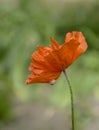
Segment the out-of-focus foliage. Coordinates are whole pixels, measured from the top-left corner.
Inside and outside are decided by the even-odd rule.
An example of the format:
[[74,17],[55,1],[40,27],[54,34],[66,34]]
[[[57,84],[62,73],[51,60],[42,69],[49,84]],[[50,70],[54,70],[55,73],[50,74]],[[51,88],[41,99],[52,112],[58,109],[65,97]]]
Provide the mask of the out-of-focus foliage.
[[60,37],[60,34],[63,38],[63,33],[65,36],[65,33],[73,30],[77,30],[82,31],[85,35],[87,39],[89,46],[90,44],[89,49],[94,49],[99,50],[99,38],[98,34],[99,36],[99,30],[98,32],[99,28],[98,24],[99,22],[99,2],[94,1],[93,3],[89,3],[87,0],[86,2],[82,2],[74,3],[73,4],[69,3],[67,7],[63,9],[62,15],[60,15],[60,20],[58,25],[57,32]]
[[[54,36],[55,32],[55,27],[53,23],[53,20],[50,15],[50,9],[49,11],[43,1],[40,2],[39,0],[36,1],[32,0],[23,0],[17,1],[15,0],[14,2],[6,1],[0,1],[0,52],[0,101],[0,119],[3,119],[3,115],[5,118],[7,114],[8,115],[10,109],[10,100],[12,100],[10,96],[14,94],[15,95],[20,99],[25,100],[31,91],[29,87],[25,86],[25,81],[27,77],[28,73],[27,69],[30,61],[30,56],[32,52],[33,52],[37,45],[43,45],[47,43],[49,36]],[[38,87],[37,90],[38,92]]]
[[[65,79],[63,75],[59,78],[54,86],[50,87],[46,84],[35,84],[28,86],[25,85],[25,81],[29,73],[27,69],[30,63],[30,57],[31,53],[35,50],[38,45],[49,45],[50,43],[49,38],[50,36],[54,37],[63,44],[66,32],[69,32],[75,30],[82,31],[86,37],[89,46],[88,51],[73,64],[69,69],[69,71],[73,87],[76,97],[77,102],[81,98],[81,106],[87,105],[82,101],[86,99],[89,100],[90,97],[95,94],[98,89],[99,83],[98,75],[99,71],[99,63],[98,59],[99,51],[98,53],[99,47],[99,25],[98,27],[99,19],[99,2],[94,0],[93,2],[64,2],[57,1],[51,2],[43,0],[42,1],[38,0],[14,0],[14,2],[0,0],[0,120],[8,118],[11,113],[11,102],[14,102],[12,97],[16,97],[21,100],[28,101],[37,102],[35,101],[41,102],[45,102],[48,104],[52,104],[62,108],[69,104],[69,95],[68,88],[65,83]],[[86,110],[85,117],[88,112]],[[79,108],[76,110],[80,111]],[[99,98],[96,94],[95,96]],[[79,117],[79,113],[78,115],[77,119]],[[88,108],[91,106],[87,106]]]

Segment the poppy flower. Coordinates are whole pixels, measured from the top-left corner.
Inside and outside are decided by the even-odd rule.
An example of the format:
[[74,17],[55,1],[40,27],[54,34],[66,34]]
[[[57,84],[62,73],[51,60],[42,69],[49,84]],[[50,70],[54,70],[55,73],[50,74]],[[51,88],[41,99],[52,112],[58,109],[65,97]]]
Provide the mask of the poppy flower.
[[31,61],[32,61],[29,67],[29,70],[33,72],[31,73],[26,81],[26,84],[39,83],[49,83],[53,84],[58,77],[60,76],[61,72],[68,68],[79,56],[85,52],[87,48],[87,44],[85,39],[82,33],[80,32],[72,31],[74,32],[68,33],[66,34],[65,41],[62,45],[59,45],[57,41],[52,38],[50,38],[50,39],[52,43],[49,47],[41,46],[40,46],[36,49],[38,50],[34,52],[31,57]]

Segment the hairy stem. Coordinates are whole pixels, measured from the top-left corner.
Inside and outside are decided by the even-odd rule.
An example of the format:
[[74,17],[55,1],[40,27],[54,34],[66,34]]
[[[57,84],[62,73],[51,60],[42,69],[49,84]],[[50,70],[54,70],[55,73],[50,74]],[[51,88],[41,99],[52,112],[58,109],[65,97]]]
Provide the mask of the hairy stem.
[[73,93],[70,81],[67,74],[65,70],[63,72],[67,81],[69,87],[71,100],[71,112],[72,124],[72,129],[70,130],[75,130],[74,123],[74,104]]

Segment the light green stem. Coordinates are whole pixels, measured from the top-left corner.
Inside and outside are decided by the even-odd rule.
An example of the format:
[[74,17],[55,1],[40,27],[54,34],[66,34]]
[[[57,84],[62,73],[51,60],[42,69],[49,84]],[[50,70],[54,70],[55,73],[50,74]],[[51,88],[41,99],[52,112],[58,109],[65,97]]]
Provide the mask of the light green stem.
[[72,88],[70,82],[70,81],[67,74],[65,70],[63,71],[67,81],[69,87],[71,99],[71,112],[72,124],[72,129],[70,130],[75,130],[74,123],[74,104],[73,93]]

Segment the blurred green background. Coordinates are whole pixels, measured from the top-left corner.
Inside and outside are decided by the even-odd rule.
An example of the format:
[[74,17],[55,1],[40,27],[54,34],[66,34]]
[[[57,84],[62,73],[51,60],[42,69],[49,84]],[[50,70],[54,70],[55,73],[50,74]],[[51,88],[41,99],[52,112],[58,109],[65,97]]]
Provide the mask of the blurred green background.
[[[30,56],[34,50],[35,51],[37,46],[42,45],[48,46],[50,43],[49,38],[54,37],[60,44],[64,42],[65,34],[74,30],[82,31],[86,38],[89,47],[86,53],[84,54],[71,66],[68,69],[69,76],[72,83],[74,93],[75,101],[75,115],[76,125],[77,129],[91,130],[92,121],[98,119],[99,122],[99,57],[99,0],[78,0],[53,0],[55,1],[49,0],[0,0],[0,125],[3,130],[12,130],[8,124],[10,124],[17,118],[17,114],[16,110],[18,106],[23,105],[22,111],[19,108],[20,114],[23,111],[28,111],[23,107],[27,107],[30,104],[34,104],[31,107],[31,112],[36,103],[40,106],[44,105],[44,109],[54,108],[61,113],[65,111],[64,118],[66,113],[70,113],[70,97],[69,96],[68,86],[63,75],[57,80],[56,84],[52,86],[45,84],[33,84],[28,86],[24,83],[29,73],[28,68],[30,61]],[[40,120],[37,120],[38,124],[34,127],[30,128],[30,130],[44,130],[43,125],[39,126]],[[13,130],[20,130],[25,129],[23,124],[23,128],[18,128],[18,123],[16,123],[16,126],[14,126]],[[47,130],[59,129],[53,126],[45,129]],[[67,118],[70,125],[70,114],[65,118]],[[65,130],[65,127],[69,128],[63,124],[62,130]],[[61,119],[53,124],[63,121]],[[94,122],[92,127],[96,130],[94,127]],[[97,127],[99,130],[99,124]],[[36,108],[34,112],[36,112]],[[62,116],[60,113],[60,117]]]

